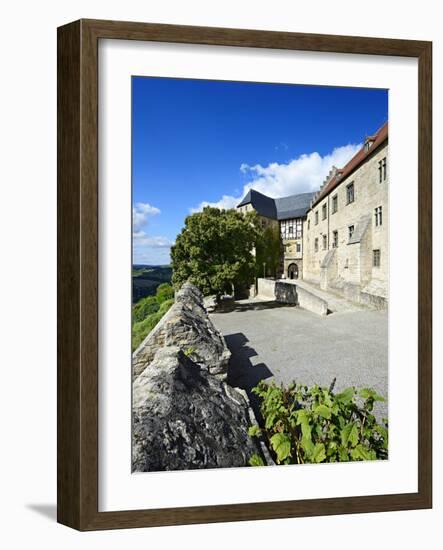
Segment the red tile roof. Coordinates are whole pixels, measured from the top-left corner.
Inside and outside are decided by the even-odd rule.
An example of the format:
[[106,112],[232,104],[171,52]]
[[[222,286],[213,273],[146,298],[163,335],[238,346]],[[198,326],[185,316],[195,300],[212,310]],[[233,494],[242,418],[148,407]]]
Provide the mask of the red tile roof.
[[343,168],[337,170],[337,172],[323,188],[319,192],[314,198],[311,208],[319,202],[333,190],[348,176],[354,171],[381,145],[388,139],[388,121],[372,136],[366,138],[365,143],[368,141],[372,141],[372,145],[367,151],[364,146],[359,150]]

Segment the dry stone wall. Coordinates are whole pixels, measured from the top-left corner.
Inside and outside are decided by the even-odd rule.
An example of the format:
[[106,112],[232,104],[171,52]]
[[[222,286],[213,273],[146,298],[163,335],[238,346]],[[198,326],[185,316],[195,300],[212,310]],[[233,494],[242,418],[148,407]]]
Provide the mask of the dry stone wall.
[[215,327],[210,319],[204,306],[203,295],[193,284],[185,283],[176,295],[174,304],[136,350],[133,354],[133,378],[137,377],[153,360],[156,353],[160,347],[177,346],[192,357],[193,361],[201,365],[211,373],[225,380],[227,371],[230,354],[223,337]]
[[252,455],[258,453],[266,464],[273,464],[272,460],[262,442],[248,435],[248,428],[257,423],[245,392],[225,383],[230,353],[222,336],[213,325],[203,304],[203,296],[195,286],[186,283],[176,295],[175,303],[133,355],[133,426],[132,469],[139,472],[224,467],[235,467],[246,466]]

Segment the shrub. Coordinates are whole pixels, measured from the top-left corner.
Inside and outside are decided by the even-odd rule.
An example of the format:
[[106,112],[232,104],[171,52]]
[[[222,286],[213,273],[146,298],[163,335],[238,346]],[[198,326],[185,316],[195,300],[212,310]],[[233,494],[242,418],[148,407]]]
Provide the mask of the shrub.
[[[157,288],[156,295],[143,298],[136,303],[133,307],[133,314],[132,321],[134,325],[146,319],[153,314],[159,312],[165,302],[169,303],[174,297],[174,291],[172,286],[167,283],[163,283]],[[170,305],[166,306],[169,310]]]
[[174,290],[172,286],[167,283],[163,283],[158,286],[158,287],[156,291],[156,299],[159,305],[166,301],[174,298]]
[[147,316],[157,312],[161,306],[155,296],[150,296],[141,299],[134,305],[133,310],[133,323],[139,322],[145,319]]
[[163,302],[159,307],[158,311],[147,316],[146,318],[139,322],[134,323],[132,329],[132,350],[134,351],[142,342],[146,337],[158,323],[165,314],[167,312],[174,302],[175,300],[171,299]]
[[[388,459],[388,427],[386,419],[380,425],[372,413],[374,402],[385,400],[372,389],[365,388],[358,391],[355,387],[351,387],[337,394],[333,392],[334,381],[329,389],[315,385],[310,388],[294,383],[286,388],[261,381],[252,391],[261,398],[261,411],[264,422],[264,428],[251,427],[249,431],[250,436],[263,436],[275,458],[277,464],[293,464]],[[254,466],[263,464],[258,455],[254,455],[250,458],[249,465]]]

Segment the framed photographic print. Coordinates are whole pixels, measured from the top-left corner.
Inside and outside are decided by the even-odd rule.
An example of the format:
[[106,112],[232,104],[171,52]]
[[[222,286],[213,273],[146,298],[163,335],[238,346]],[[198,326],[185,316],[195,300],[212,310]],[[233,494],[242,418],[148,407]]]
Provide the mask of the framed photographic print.
[[58,29],[58,521],[79,530],[90,530],[429,508],[432,504],[431,328],[432,322],[432,208],[431,42],[88,20],[80,20]]

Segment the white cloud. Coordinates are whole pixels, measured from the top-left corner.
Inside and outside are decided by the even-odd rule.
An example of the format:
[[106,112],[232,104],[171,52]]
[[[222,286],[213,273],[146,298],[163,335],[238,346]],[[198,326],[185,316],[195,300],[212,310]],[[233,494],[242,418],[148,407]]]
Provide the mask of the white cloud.
[[148,223],[148,218],[159,214],[161,210],[147,203],[143,203],[139,202],[134,205],[133,210],[133,262],[136,264],[149,264],[153,265],[170,263],[170,247],[174,244],[169,238],[162,236],[153,236],[146,233],[146,227]]
[[149,216],[156,215],[160,213],[159,209],[147,203],[136,203],[133,209],[133,229],[136,233],[144,226],[146,225]]
[[210,206],[222,209],[231,209],[236,207],[240,200],[240,199],[233,196],[225,195],[218,201],[214,202],[202,201],[197,207],[189,209],[191,213],[200,212],[205,206]]
[[349,144],[334,149],[331,153],[322,157],[318,152],[303,154],[296,158],[285,163],[272,163],[266,166],[258,164],[251,166],[245,163],[241,164],[240,171],[245,174],[250,174],[251,180],[244,186],[242,194],[238,196],[224,195],[219,201],[213,202],[202,201],[197,207],[191,209],[191,212],[201,211],[204,206],[210,206],[227,209],[235,207],[247,193],[250,189],[254,189],[274,198],[318,190],[332,166],[343,167],[357,152],[361,148],[361,144]]
[[171,240],[166,237],[160,236],[148,236],[144,231],[141,231],[133,233],[133,239],[134,247],[141,247],[164,248],[170,248],[174,244]]
[[162,236],[149,236],[143,231],[133,232],[133,264],[145,264],[152,265],[169,264],[170,262],[170,248],[174,243],[166,237]]

